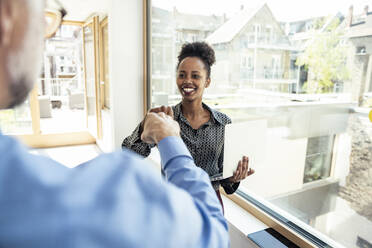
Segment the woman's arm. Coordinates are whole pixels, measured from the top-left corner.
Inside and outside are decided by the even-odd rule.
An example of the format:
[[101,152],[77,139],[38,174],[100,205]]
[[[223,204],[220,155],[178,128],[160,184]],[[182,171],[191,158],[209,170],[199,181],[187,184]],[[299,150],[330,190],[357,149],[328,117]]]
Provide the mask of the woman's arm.
[[141,140],[142,129],[143,129],[142,125],[142,121],[136,128],[131,135],[125,138],[122,143],[122,149],[126,148],[131,150],[137,153],[142,156],[146,157],[150,154],[151,150],[155,145],[151,145],[146,143]]

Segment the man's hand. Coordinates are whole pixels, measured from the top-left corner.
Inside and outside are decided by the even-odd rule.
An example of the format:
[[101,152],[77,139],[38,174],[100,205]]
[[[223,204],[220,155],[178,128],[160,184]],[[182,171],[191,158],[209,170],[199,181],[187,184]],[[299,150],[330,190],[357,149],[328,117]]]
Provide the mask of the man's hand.
[[[167,115],[168,115],[173,119],[174,117],[172,108],[167,106],[160,106],[162,107],[158,107],[150,109],[147,114],[149,113],[160,113],[162,112],[166,114]],[[141,130],[140,133],[142,134],[144,127],[144,123],[147,116],[148,115],[146,115],[144,119],[140,124],[141,125],[140,130]]]
[[164,107],[165,113],[161,111],[157,112],[154,111],[147,114],[144,121],[143,130],[141,137],[141,140],[152,145],[153,143],[157,144],[164,138],[170,136],[180,136],[180,128],[177,122],[173,120],[173,110],[169,107]]

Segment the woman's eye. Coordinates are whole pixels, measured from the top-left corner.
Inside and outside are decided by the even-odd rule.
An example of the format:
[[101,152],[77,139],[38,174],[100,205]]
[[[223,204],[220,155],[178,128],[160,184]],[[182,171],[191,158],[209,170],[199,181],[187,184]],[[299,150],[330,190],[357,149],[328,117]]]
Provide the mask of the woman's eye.
[[180,78],[184,78],[184,74],[179,74],[178,78],[179,77]]
[[198,75],[193,75],[192,77],[195,79],[199,79],[201,77]]

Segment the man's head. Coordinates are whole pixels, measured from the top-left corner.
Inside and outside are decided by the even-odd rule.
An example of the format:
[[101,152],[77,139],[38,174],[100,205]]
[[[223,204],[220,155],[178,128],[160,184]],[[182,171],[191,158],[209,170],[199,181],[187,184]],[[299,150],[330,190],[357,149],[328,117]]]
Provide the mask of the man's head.
[[45,27],[44,20],[44,0],[0,0],[0,109],[9,108],[17,105],[23,102],[32,88],[39,72],[43,45],[43,40]]

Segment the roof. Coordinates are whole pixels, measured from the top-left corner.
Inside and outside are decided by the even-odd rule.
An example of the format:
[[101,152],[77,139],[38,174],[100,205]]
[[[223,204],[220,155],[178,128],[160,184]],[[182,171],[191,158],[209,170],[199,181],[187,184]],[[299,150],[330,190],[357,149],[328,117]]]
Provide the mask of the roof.
[[367,15],[365,15],[355,16],[355,19],[359,19],[361,20],[356,23],[353,23],[349,28],[346,34],[347,37],[350,38],[358,38],[372,36],[372,13],[368,11]]
[[229,42],[233,40],[234,38],[244,27],[256,14],[257,12],[266,6],[267,8],[267,3],[262,3],[264,4],[260,4],[257,8],[244,10],[240,12],[225,23],[219,28],[209,36],[206,38],[206,42],[210,44],[228,43]]
[[[327,32],[328,28],[335,22],[333,21],[340,20],[341,22],[345,19],[344,18],[342,14],[338,12],[338,13],[335,14],[327,17],[324,17],[325,21],[323,25],[317,29],[312,29],[308,31],[296,33],[290,36],[290,39],[292,43],[297,42],[295,41],[300,41],[298,49],[300,50],[304,50],[314,42],[314,35],[317,34]],[[314,20],[322,18],[323,17],[319,17],[312,19]],[[337,25],[340,26],[340,24]]]

